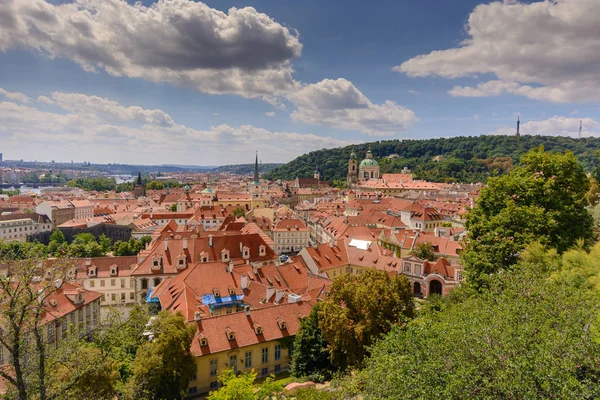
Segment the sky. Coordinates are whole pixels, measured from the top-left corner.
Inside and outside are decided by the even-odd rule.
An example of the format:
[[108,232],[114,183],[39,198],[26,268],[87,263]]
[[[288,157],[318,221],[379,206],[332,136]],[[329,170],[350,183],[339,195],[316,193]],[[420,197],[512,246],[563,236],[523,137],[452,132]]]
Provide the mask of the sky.
[[600,8],[597,0],[505,1],[485,2],[466,0],[243,0],[143,0],[1,0],[0,5],[0,150],[5,159],[48,160],[102,163],[211,165],[251,163],[257,150],[261,162],[286,162],[308,151],[370,141],[397,139],[420,139],[491,134],[514,135],[517,116],[521,118],[521,134],[577,136],[581,120],[584,136],[600,136]]

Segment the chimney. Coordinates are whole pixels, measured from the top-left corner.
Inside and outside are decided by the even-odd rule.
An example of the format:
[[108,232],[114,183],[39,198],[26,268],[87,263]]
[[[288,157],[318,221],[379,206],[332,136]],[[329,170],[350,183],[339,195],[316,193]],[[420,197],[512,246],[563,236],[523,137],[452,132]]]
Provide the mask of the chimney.
[[249,284],[248,279],[248,275],[245,274],[241,276],[241,286],[242,290],[244,290],[248,288]]
[[184,250],[188,248],[188,245],[187,238],[183,238],[183,248]]
[[242,253],[243,249],[243,244],[244,243],[240,242],[239,249],[240,249],[240,253]]
[[232,273],[233,269],[233,261],[230,260],[228,264],[227,271],[230,273]]
[[267,287],[266,290],[266,301],[269,301],[270,299],[276,291],[275,288],[271,287]]
[[334,247],[334,242],[332,238],[329,243],[329,247],[332,248]]
[[212,234],[209,234],[208,239],[208,243],[209,247],[213,247],[213,238]]
[[251,317],[250,316],[251,309],[249,305],[245,305],[244,308],[244,312],[247,317]]
[[196,321],[200,321],[201,319],[201,313],[199,311],[195,311],[194,314],[194,320]]
[[168,250],[168,240],[170,239],[166,238],[164,240],[164,251],[167,252]]
[[277,303],[278,304],[284,296],[285,294],[286,293],[282,290],[276,290],[275,297],[275,303]]

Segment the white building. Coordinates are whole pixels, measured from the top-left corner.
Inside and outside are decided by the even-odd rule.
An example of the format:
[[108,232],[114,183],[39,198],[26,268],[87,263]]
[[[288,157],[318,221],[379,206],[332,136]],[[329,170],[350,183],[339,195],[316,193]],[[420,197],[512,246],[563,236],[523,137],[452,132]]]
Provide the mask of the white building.
[[275,252],[278,254],[294,252],[297,252],[308,246],[310,241],[310,229],[299,219],[284,219],[279,222],[273,232],[273,238],[275,245]]
[[52,231],[53,229],[53,224],[47,216],[34,213],[26,213],[22,214],[10,214],[0,216],[0,240],[7,242],[12,241],[26,241],[27,237],[38,233]]

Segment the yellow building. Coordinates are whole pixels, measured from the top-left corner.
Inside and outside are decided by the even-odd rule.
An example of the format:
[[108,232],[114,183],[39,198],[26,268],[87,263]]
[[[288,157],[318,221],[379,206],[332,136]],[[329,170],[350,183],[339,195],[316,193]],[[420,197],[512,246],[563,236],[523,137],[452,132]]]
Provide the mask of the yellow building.
[[293,338],[300,326],[300,319],[309,315],[312,306],[305,302],[294,302],[252,310],[247,307],[246,311],[206,318],[196,318],[197,331],[191,346],[191,352],[196,358],[197,370],[195,379],[191,380],[188,390],[189,397],[218,388],[218,375],[229,368],[237,372],[249,372],[253,370],[261,377],[288,371],[293,350],[292,346]]

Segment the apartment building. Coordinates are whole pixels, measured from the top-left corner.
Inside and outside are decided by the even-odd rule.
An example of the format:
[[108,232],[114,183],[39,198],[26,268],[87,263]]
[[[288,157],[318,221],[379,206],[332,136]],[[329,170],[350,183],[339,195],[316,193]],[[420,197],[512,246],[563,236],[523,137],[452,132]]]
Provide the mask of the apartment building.
[[275,252],[278,254],[294,252],[297,252],[308,246],[310,242],[310,229],[299,219],[282,219],[273,231],[273,238],[275,245]]
[[7,242],[14,241],[26,241],[28,236],[53,230],[53,224],[47,216],[35,213],[25,213],[21,214],[16,214],[0,215],[0,240]]

